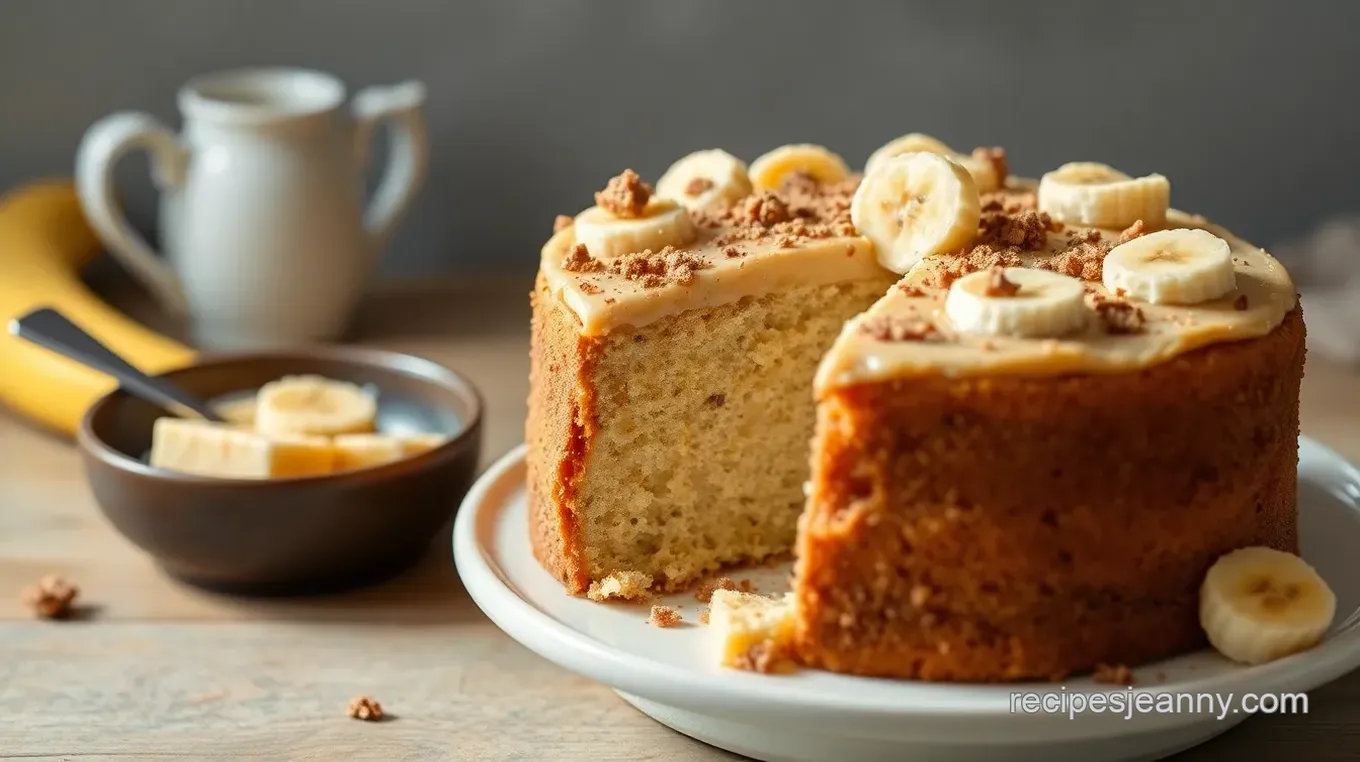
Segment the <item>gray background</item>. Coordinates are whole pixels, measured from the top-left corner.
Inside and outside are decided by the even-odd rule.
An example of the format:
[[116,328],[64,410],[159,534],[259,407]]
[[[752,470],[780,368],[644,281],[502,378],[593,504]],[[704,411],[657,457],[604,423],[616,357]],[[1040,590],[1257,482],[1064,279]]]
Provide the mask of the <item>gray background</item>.
[[[824,142],[857,166],[878,144],[907,131],[930,132],[960,148],[989,143],[1007,147],[1016,171],[1034,176],[1069,159],[1102,160],[1130,172],[1160,171],[1172,178],[1176,206],[1206,213],[1264,245],[1297,235],[1327,215],[1360,209],[1360,104],[1360,3],[1353,0],[1142,2],[1120,3],[1070,0],[917,2],[502,0],[439,3],[435,0],[0,0],[0,187],[41,175],[68,173],[83,129],[107,112],[130,108],[145,109],[176,125],[175,88],[194,73],[241,65],[288,64],[334,71],[352,87],[418,77],[428,85],[433,166],[422,199],[381,264],[382,275],[404,277],[475,271],[531,269],[555,213],[574,213],[590,203],[590,193],[626,165],[653,179],[675,158],[691,149],[721,146],[748,160],[781,142]],[[119,171],[138,225],[154,227],[153,202],[144,161],[132,159]]]

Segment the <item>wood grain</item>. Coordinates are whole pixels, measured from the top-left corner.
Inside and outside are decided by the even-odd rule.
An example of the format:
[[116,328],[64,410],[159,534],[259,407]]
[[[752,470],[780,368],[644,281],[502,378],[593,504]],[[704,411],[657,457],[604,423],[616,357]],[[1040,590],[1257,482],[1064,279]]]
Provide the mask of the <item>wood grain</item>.
[[[343,595],[304,600],[249,601],[208,594],[170,581],[105,523],[87,493],[72,446],[0,412],[0,590],[15,593],[0,596],[0,759],[93,760],[157,759],[432,760],[721,760],[737,758],[674,733],[639,714],[605,688],[557,668],[509,640],[475,608],[455,575],[444,537],[418,567],[389,583]],[[355,340],[428,357],[468,374],[483,392],[488,408],[484,463],[521,441],[527,380],[527,279],[474,282],[378,294],[361,308]],[[1184,760],[1354,760],[1360,747],[1360,672],[1311,694],[1310,715],[1253,718],[1234,732],[1178,757]],[[1303,398],[1303,429],[1353,459],[1360,459],[1360,374],[1314,360],[1308,365]],[[82,586],[82,599],[95,607],[85,622],[33,622],[16,597],[18,590],[51,571],[65,574]],[[371,725],[345,718],[345,703],[360,692],[376,697],[396,719]],[[149,323],[159,322],[136,294],[118,291],[114,300]]]

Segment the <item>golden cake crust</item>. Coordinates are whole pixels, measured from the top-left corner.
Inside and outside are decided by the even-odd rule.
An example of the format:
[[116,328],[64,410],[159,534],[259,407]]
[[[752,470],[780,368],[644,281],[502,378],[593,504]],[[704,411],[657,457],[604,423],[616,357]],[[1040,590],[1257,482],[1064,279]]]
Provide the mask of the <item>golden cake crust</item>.
[[798,649],[805,663],[834,671],[931,680],[987,681],[1056,678],[1103,664],[1136,664],[1201,647],[1205,641],[1197,616],[1197,591],[1205,571],[1221,553],[1255,543],[1295,552],[1298,396],[1304,361],[1304,325],[1297,307],[1265,337],[1204,347],[1137,372],[1050,377],[908,378],[824,390],[820,402],[811,494],[798,541]]

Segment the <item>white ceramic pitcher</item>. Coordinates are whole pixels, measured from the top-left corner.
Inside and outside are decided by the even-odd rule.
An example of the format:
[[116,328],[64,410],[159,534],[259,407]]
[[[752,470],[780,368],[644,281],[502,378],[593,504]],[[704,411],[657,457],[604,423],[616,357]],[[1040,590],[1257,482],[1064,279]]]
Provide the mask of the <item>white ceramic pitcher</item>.
[[[185,126],[179,138],[150,115],[133,112],[114,113],[89,128],[77,156],[77,184],[86,215],[112,254],[143,282],[169,312],[188,319],[194,343],[208,348],[245,348],[331,340],[344,333],[371,266],[423,182],[426,160],[426,138],[421,112],[425,91],[419,82],[361,90],[355,98],[352,117],[344,113],[345,86],[324,73],[293,69],[249,69],[212,74],[190,81],[177,95]],[[154,181],[161,192],[161,236],[166,258],[159,258],[123,216],[116,202],[112,171],[117,159],[134,148],[149,151]],[[390,120],[393,150],[375,195],[364,212],[363,179],[371,133],[377,124]]]

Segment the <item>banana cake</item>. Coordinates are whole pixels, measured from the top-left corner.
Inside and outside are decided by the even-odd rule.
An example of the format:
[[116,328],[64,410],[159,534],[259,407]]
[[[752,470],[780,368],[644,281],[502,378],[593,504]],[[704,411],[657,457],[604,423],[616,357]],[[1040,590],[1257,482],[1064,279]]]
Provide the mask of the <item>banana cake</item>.
[[1204,646],[1198,591],[1208,568],[1225,553],[1250,546],[1296,551],[1295,470],[1304,327],[1291,279],[1275,258],[1202,218],[1171,209],[1169,181],[1160,175],[1133,177],[1097,163],[1068,163],[1034,182],[1011,177],[1001,149],[957,152],[931,137],[911,133],[878,149],[858,175],[831,151],[814,145],[787,145],[746,164],[719,150],[683,157],[652,188],[627,171],[596,195],[596,205],[560,224],[542,252],[535,292],[528,448],[530,531],[536,557],[571,593],[624,598],[683,587],[723,567],[795,551],[795,574],[784,653],[809,666],[858,674],[935,680],[988,681],[1053,678],[1106,665],[1133,665]]
[[1304,359],[1304,326],[1289,276],[1273,257],[1201,218],[1169,209],[1169,183],[1157,174],[1135,179],[1100,164],[1066,164],[1035,184],[1015,182],[991,194],[970,188],[966,171],[920,152],[893,160],[864,178],[851,217],[906,275],[878,304],[848,324],[820,366],[816,380],[818,415],[809,497],[798,543],[795,589],[798,651],[804,663],[840,672],[933,680],[990,681],[1055,678],[1105,665],[1135,665],[1204,646],[1198,595],[1206,572],[1222,554],[1251,545],[1296,552],[1296,479],[1299,391]]

